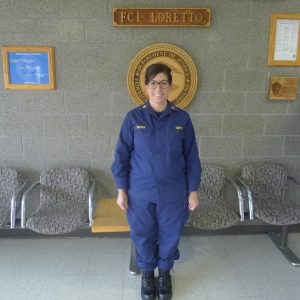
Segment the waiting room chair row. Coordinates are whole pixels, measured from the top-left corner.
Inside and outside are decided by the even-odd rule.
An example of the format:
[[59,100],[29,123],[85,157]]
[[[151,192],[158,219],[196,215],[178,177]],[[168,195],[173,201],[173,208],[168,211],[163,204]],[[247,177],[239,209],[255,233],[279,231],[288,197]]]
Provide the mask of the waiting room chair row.
[[[190,214],[188,225],[197,228],[211,230],[227,228],[245,220],[245,205],[249,207],[250,220],[257,218],[269,224],[282,226],[281,240],[275,233],[270,233],[271,238],[277,246],[290,261],[294,265],[300,265],[300,261],[290,250],[287,246],[288,226],[300,223],[300,205],[287,196],[287,183],[288,179],[300,186],[296,180],[288,176],[285,168],[278,164],[270,162],[261,163],[250,163],[242,168],[240,177],[235,180],[225,176],[223,167],[213,164],[203,164],[201,183],[199,190],[200,207]],[[88,221],[91,227],[93,220],[93,212],[95,204],[93,198],[95,183],[86,170],[81,168],[56,168],[42,171],[39,181],[35,182],[25,189],[26,182],[22,181],[20,172],[11,169],[1,168],[0,173],[0,226],[7,224],[10,216],[10,226],[14,228],[16,212],[21,204],[21,227],[30,229],[42,234],[54,234],[69,233],[81,227]],[[40,186],[40,202],[36,211],[27,218],[26,213],[26,204],[34,188]],[[225,182],[231,183],[237,196],[238,204],[238,210],[230,205],[228,199],[224,199]]]
[[238,195],[240,211],[240,220],[237,211],[227,205],[228,201],[223,199],[225,176],[222,168],[214,165],[203,165],[203,171],[202,180],[199,192],[200,204],[199,209],[191,213],[189,224],[194,227],[201,229],[219,229],[229,227],[235,224],[239,221],[244,221],[244,205],[248,205],[249,209],[249,219],[253,220],[256,218],[270,225],[277,225],[281,227],[281,235],[274,232],[269,232],[269,236],[278,248],[293,266],[300,266],[300,259],[289,248],[287,244],[288,239],[289,225],[300,224],[300,209],[299,200],[295,202],[295,197],[300,194],[299,191],[295,196],[288,192],[288,179],[299,188],[300,184],[297,180],[288,175],[286,168],[279,164],[271,162],[261,162],[259,163],[250,163],[242,168],[240,176],[234,183],[238,185],[236,189]]
[[[0,225],[5,226],[10,221],[10,227],[14,229],[17,210],[21,209],[21,227],[30,229],[39,233],[48,234],[59,234],[72,232],[83,226],[88,221],[90,226],[92,225],[93,211],[95,206],[93,198],[95,186],[95,181],[91,178],[86,170],[82,168],[55,168],[42,171],[40,176],[40,180],[29,185],[22,179],[22,175],[19,171],[8,168],[1,168],[0,173]],[[32,199],[33,191],[36,187],[40,187],[38,208],[27,218],[26,209],[28,198]]]

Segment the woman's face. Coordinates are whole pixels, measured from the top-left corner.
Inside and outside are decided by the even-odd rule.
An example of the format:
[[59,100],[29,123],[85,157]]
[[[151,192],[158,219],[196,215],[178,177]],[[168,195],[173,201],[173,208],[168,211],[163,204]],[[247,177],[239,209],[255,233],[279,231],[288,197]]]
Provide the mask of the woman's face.
[[168,76],[163,73],[159,73],[147,84],[146,88],[149,98],[149,99],[152,103],[161,104],[165,103],[167,101],[168,95],[170,91],[171,86],[168,82]]

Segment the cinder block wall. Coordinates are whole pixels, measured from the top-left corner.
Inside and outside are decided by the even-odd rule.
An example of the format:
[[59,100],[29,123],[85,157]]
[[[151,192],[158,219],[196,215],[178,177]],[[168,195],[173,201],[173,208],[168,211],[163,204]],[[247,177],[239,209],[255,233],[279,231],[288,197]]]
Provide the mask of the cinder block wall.
[[[0,162],[2,166],[16,167],[24,171],[32,181],[37,179],[42,168],[57,166],[80,166],[88,168],[97,180],[98,196],[116,195],[110,169],[113,157],[113,150],[122,120],[126,112],[134,106],[128,94],[126,80],[128,66],[137,52],[152,43],[171,43],[185,49],[193,59],[199,72],[199,87],[194,99],[186,109],[192,116],[198,139],[202,161],[219,163],[225,166],[228,174],[237,175],[243,164],[250,161],[272,160],[285,164],[290,173],[300,178],[300,92],[297,100],[269,102],[267,98],[268,80],[270,76],[287,76],[300,77],[300,68],[267,66],[270,12],[300,13],[300,0],[192,0],[152,1],[66,0],[0,0],[0,45],[46,45],[55,47],[57,88],[53,91],[4,91],[2,63],[0,67]],[[212,7],[212,24],[210,28],[112,28],[112,7],[142,7],[146,6],[167,7]]]

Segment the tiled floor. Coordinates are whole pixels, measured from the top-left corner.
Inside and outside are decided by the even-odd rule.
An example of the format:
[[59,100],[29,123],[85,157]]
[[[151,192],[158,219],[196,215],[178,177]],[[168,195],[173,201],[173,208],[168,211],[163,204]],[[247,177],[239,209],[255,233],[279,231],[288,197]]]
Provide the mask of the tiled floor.
[[[128,238],[103,238],[48,239],[0,239],[0,300],[17,299],[23,300],[65,299],[75,300],[80,299],[129,300],[140,299],[140,276],[130,276],[128,272],[128,265],[130,242]],[[224,235],[222,236],[184,236],[180,243],[181,260],[176,263],[173,275],[174,299],[191,300],[255,300],[300,300],[300,268],[295,268],[289,265],[281,254],[266,235]],[[291,234],[289,242],[295,253],[300,257],[300,234]]]

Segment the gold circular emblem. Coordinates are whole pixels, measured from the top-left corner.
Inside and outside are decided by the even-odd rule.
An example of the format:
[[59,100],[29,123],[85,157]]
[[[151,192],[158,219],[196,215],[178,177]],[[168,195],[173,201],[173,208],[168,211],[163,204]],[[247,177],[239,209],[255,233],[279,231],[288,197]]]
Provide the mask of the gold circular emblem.
[[146,87],[144,81],[146,68],[151,64],[156,63],[163,63],[172,69],[172,87],[169,96],[169,100],[176,106],[180,108],[186,107],[192,99],[195,93],[197,86],[197,73],[196,68],[190,56],[182,49],[176,46],[169,44],[153,44],[143,49],[136,54],[130,65],[127,76],[127,83],[129,92],[134,102],[138,105],[142,105],[148,99],[146,91]]

